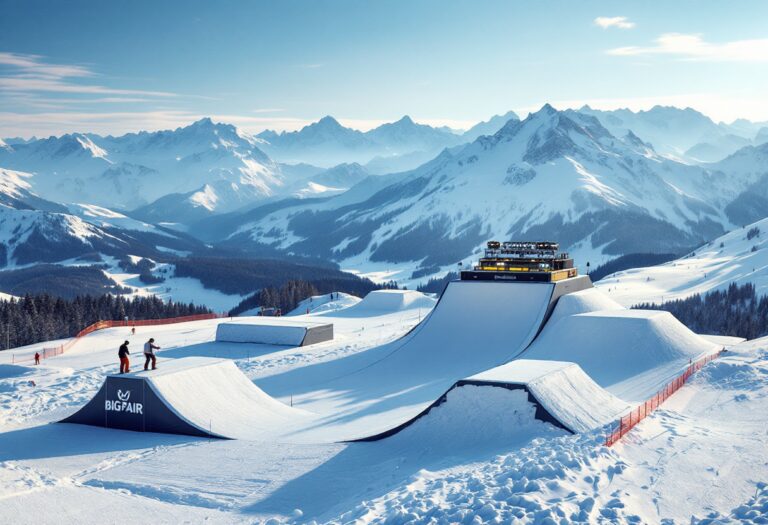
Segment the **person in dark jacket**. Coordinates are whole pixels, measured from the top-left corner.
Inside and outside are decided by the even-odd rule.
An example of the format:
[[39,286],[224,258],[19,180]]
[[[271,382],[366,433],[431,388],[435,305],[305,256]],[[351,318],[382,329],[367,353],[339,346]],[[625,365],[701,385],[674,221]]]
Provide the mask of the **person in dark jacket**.
[[118,354],[120,361],[120,374],[129,373],[130,371],[130,364],[129,357],[130,353],[128,349],[129,341],[126,340],[119,348]]
[[160,347],[154,344],[154,338],[150,338],[144,345],[143,351],[145,358],[144,370],[148,370],[149,364],[151,360],[152,366],[152,370],[156,370],[156,357],[153,350],[160,349]]

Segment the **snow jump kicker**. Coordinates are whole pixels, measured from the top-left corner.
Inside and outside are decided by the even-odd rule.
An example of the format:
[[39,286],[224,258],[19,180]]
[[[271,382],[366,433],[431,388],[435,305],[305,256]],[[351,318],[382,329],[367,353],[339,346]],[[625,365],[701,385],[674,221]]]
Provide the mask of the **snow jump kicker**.
[[306,415],[302,411],[289,407],[270,397],[249,380],[230,360],[199,357],[189,357],[166,362],[162,369],[125,375],[109,375],[98,392],[83,408],[60,422],[89,425],[113,429],[231,439],[258,436],[259,432],[267,432],[275,428],[282,428]]

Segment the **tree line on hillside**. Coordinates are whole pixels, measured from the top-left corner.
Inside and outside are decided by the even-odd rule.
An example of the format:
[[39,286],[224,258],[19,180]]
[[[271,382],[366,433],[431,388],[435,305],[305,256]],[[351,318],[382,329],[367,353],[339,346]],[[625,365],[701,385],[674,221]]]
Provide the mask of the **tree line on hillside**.
[[335,292],[349,293],[354,295],[363,296],[374,289],[386,288],[391,289],[397,289],[396,283],[392,282],[379,285],[372,285],[370,289],[361,294],[357,291],[357,287],[351,289],[342,285],[341,289],[337,287],[339,283],[334,280],[323,280],[310,282],[301,280],[292,280],[279,287],[265,287],[245,299],[229,312],[229,316],[235,316],[255,308],[277,308],[283,313],[287,313],[295,309],[301,301],[313,296]]
[[129,299],[121,296],[104,295],[98,296],[80,296],[70,300],[42,294],[40,295],[26,295],[22,298],[0,301],[0,348],[6,349],[56,339],[71,337],[87,326],[99,320],[124,320],[127,316],[128,320],[156,319],[210,313],[208,308],[185,303],[166,302],[154,296]]
[[690,297],[661,303],[644,303],[632,307],[639,309],[667,310],[694,332],[707,334],[735,336],[751,339],[768,335],[768,296],[758,296],[755,287],[752,283],[741,285],[732,282],[727,289],[708,292],[704,295],[697,294]]
[[64,266],[53,264],[39,264],[31,267],[12,270],[5,270],[0,273],[0,291],[17,296],[22,296],[27,293],[35,295],[44,294],[72,299],[80,295],[88,295],[97,296],[108,293],[113,294],[129,293],[130,289],[121,286],[104,274],[105,265],[73,266]]
[[218,290],[227,294],[250,294],[263,289],[284,286],[288,281],[297,280],[312,282],[324,293],[324,288],[328,291],[344,291],[361,297],[379,286],[371,281],[340,270],[336,267],[326,264],[298,262],[267,259],[233,259],[197,257],[175,260],[175,276],[180,277],[189,277],[197,279],[207,288]]

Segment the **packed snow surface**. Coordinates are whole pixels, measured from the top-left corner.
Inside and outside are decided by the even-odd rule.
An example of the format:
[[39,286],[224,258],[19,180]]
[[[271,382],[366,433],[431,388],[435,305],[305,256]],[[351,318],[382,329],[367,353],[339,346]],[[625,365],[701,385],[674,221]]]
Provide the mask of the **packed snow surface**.
[[[708,365],[612,449],[604,447],[605,427],[573,435],[530,417],[531,403],[497,387],[473,387],[475,392],[494,391],[482,397],[460,387],[428,417],[389,439],[371,443],[342,443],[316,439],[327,431],[304,432],[304,440],[275,438],[266,433],[257,440],[221,440],[119,431],[79,425],[49,425],[80,407],[97,392],[106,374],[116,372],[116,347],[127,337],[135,354],[150,335],[163,348],[157,352],[160,370],[168,369],[172,360],[193,356],[228,358],[268,396],[285,407],[314,412],[308,417],[341,436],[357,433],[353,419],[372,432],[380,415],[381,427],[403,420],[446,391],[442,378],[465,378],[506,362],[506,351],[513,353],[513,315],[531,315],[537,304],[529,293],[507,303],[491,292],[475,296],[451,285],[434,313],[445,307],[450,316],[432,327],[452,329],[446,336],[429,335],[432,345],[402,347],[415,359],[398,358],[401,371],[382,364],[397,357],[396,342],[411,341],[440,317],[415,308],[395,312],[344,316],[344,310],[307,316],[312,320],[331,315],[337,336],[335,341],[299,348],[212,342],[219,320],[140,328],[135,337],[126,329],[109,329],[90,334],[62,356],[46,360],[39,366],[11,364],[12,356],[25,358],[53,341],[0,354],[0,519],[9,523],[185,523],[454,523],[723,523],[762,522],[766,517],[768,466],[765,455],[768,420],[768,339],[739,344]],[[208,377],[189,377],[189,388],[195,394],[197,384],[212,388]],[[629,361],[605,359],[604,367],[623,368]],[[488,309],[470,307],[483,297],[490,301]],[[474,338],[463,335],[469,325],[479,327]],[[206,396],[186,393],[180,404]],[[473,371],[475,361],[485,366]]]
[[187,357],[169,362],[157,370],[137,372],[135,376],[145,378],[150,386],[166,405],[182,419],[198,429],[223,437],[256,439],[283,429],[295,421],[306,418],[308,414],[303,411],[289,407],[267,395],[245,376],[231,360],[202,357]]
[[575,362],[600,385],[624,400],[640,402],[653,394],[678,374],[693,360],[718,351],[721,347],[693,333],[668,312],[644,310],[616,310],[588,312],[564,317],[548,326],[524,354],[526,359],[543,359]]
[[601,310],[619,310],[624,308],[602,290],[590,288],[565,295],[559,298],[553,311],[548,321],[545,330],[556,325],[557,321],[567,316]]
[[546,411],[559,422],[573,432],[583,432],[600,427],[615,420],[630,408],[628,404],[600,387],[577,365],[573,363],[557,361],[540,361],[525,359],[519,359],[472,376],[468,380],[476,382],[525,386]]

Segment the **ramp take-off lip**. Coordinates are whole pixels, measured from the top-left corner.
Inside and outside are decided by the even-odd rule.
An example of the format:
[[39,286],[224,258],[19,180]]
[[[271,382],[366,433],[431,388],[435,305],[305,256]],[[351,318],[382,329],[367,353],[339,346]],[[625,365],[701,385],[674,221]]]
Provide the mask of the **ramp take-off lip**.
[[161,369],[122,375],[109,375],[95,397],[77,412],[61,422],[82,424],[134,431],[179,434],[203,437],[254,439],[280,431],[312,416],[304,411],[286,406],[263,392],[246,377],[231,360],[198,357],[190,357],[164,362]]

